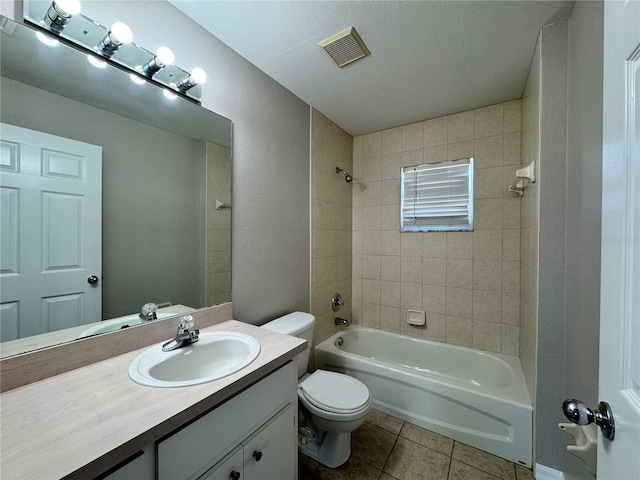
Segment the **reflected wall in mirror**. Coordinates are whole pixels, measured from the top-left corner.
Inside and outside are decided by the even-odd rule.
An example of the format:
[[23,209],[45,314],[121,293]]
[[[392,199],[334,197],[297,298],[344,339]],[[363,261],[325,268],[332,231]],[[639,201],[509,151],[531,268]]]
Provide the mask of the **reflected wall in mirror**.
[[[27,187],[11,183],[28,170],[22,158],[32,149],[37,134],[26,134],[23,145],[7,137],[11,127],[0,128],[3,143],[0,166],[2,220],[0,290],[0,328],[2,356],[17,353],[14,343],[27,343],[20,338],[29,337],[30,349],[70,340],[91,323],[137,313],[145,303],[180,306],[167,312],[179,314],[183,307],[198,308],[230,301],[231,191],[231,121],[180,97],[168,99],[157,85],[133,83],[127,74],[110,64],[101,70],[92,66],[84,53],[64,44],[47,45],[37,39],[35,30],[1,17],[1,124],[12,125],[59,139],[94,145],[101,150],[101,194],[97,194],[102,220],[86,214],[79,223],[90,224],[89,233],[101,229],[93,241],[73,223],[89,209],[82,194],[76,193],[72,202],[54,192],[51,182],[37,188],[30,179]],[[65,293],[46,291],[33,294],[40,280],[27,282],[19,288],[28,289],[32,304],[20,304],[14,290],[28,264],[35,264],[38,275],[52,277],[53,272],[78,273],[89,294],[80,293],[80,286],[65,278],[55,284],[70,283]],[[79,177],[86,176],[85,164],[56,146],[44,148],[55,155],[36,154],[39,164],[36,177],[46,171],[57,182],[68,173],[50,170],[51,165],[63,168],[73,166]],[[53,216],[38,213],[37,232],[21,230],[20,219],[35,216],[21,200],[36,188],[36,204]],[[89,267],[87,252],[92,249],[101,253],[97,263]],[[101,304],[97,311],[85,303],[92,292]],[[38,237],[35,247],[24,243]],[[92,284],[88,281],[93,275],[98,280]],[[72,244],[71,254],[65,248]]]

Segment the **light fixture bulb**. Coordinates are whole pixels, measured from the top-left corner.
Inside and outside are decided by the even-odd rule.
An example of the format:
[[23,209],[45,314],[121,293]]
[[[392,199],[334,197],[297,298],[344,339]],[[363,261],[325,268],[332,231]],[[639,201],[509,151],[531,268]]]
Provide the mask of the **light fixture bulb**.
[[120,44],[128,44],[132,42],[133,38],[133,34],[130,28],[124,23],[119,21],[112,24],[111,29],[111,34],[112,40]]
[[205,71],[199,67],[195,67],[190,74],[185,77],[176,83],[176,89],[183,93],[199,84],[205,83],[207,77]]
[[193,81],[197,84],[201,84],[205,82],[207,78],[206,72],[201,68],[197,67],[195,67],[191,72],[191,77]]
[[50,5],[45,14],[43,21],[44,25],[54,32],[60,34],[71,20],[73,16],[79,13],[81,9],[79,0],[54,0]]
[[164,66],[168,64],[172,64],[175,58],[173,53],[171,49],[165,46],[162,46],[158,48],[156,55],[156,59]]
[[61,15],[66,16],[70,16],[77,15],[81,10],[81,6],[79,0],[55,0],[53,3],[56,9]]
[[145,75],[150,78],[152,77],[161,70],[168,64],[171,64],[174,60],[174,54],[168,47],[160,46],[156,54],[140,68],[141,72]]
[[108,58],[111,58],[118,50],[122,45],[130,43],[133,39],[133,35],[131,30],[127,25],[122,22],[116,22],[112,24],[111,28],[107,34],[97,46],[96,48],[99,53]]
[[97,68],[101,69],[106,67],[107,63],[101,60],[100,60],[93,55],[91,54],[87,54],[87,57],[90,64]]

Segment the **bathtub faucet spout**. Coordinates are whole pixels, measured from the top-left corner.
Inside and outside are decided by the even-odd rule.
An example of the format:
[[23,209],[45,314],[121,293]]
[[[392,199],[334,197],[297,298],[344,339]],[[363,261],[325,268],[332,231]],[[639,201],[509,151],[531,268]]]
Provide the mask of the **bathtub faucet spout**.
[[340,326],[346,326],[346,327],[350,326],[351,322],[347,319],[336,317],[334,321],[335,325]]

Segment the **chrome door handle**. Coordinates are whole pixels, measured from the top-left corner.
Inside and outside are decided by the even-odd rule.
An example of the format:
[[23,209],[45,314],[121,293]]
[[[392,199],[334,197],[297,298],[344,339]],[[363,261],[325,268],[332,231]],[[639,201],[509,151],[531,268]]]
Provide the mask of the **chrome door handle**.
[[615,436],[615,423],[612,411],[610,405],[605,402],[599,402],[597,410],[594,411],[581,401],[571,398],[564,401],[562,407],[564,415],[572,422],[581,425],[587,425],[594,423],[599,426],[605,438],[609,440],[613,440]]

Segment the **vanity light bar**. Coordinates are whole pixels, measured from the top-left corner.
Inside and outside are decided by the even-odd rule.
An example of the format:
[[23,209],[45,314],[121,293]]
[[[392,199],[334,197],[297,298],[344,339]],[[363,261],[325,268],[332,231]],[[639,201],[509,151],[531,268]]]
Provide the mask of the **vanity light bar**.
[[154,53],[133,42],[133,34],[130,28],[122,22],[116,22],[108,28],[81,13],[80,0],[24,0],[23,17],[25,21],[50,34],[54,34],[53,38],[65,40],[69,43],[85,51],[96,59],[114,63],[142,80],[168,89],[174,93],[197,103],[201,102],[201,86],[207,76],[201,68],[195,68],[190,72],[173,64],[174,58],[173,52],[168,47],[161,47]]

